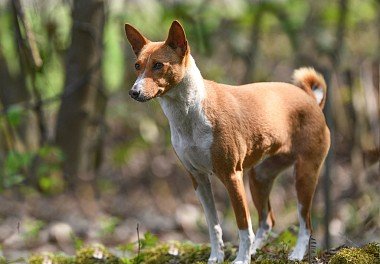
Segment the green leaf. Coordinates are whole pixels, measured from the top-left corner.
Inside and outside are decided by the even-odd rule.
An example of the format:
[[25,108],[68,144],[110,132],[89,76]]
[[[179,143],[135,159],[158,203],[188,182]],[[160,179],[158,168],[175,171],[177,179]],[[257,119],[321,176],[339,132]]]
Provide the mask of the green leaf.
[[149,232],[147,232],[144,234],[144,238],[140,241],[142,249],[147,248],[153,247],[157,245],[158,239],[158,237]]
[[17,126],[21,123],[21,120],[24,112],[24,108],[19,105],[11,105],[7,110],[7,117],[9,124],[16,127]]
[[14,151],[10,151],[7,156],[4,163],[4,170],[5,174],[10,176],[18,173],[24,168],[29,166],[32,160],[32,154],[30,153],[22,153]]

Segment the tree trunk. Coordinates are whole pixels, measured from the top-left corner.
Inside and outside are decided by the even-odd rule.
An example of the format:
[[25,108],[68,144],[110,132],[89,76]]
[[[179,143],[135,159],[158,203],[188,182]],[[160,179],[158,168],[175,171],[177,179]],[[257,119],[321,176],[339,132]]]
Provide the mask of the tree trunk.
[[63,168],[65,177],[70,188],[77,182],[77,176],[86,176],[91,175],[94,162],[90,159],[95,156],[90,154],[91,147],[97,143],[89,142],[94,139],[93,135],[97,129],[99,118],[96,117],[98,111],[96,102],[98,95],[102,88],[101,67],[103,30],[105,18],[104,0],[74,0],[73,15],[72,42],[67,53],[65,86],[61,104],[58,115],[56,129],[56,143],[63,151],[65,158]]
[[261,4],[257,7],[256,7],[253,24],[252,24],[250,40],[251,46],[249,50],[245,56],[243,58],[245,65],[245,70],[242,81],[242,84],[250,83],[253,81],[254,77],[254,73],[256,65],[257,57],[259,50],[259,44],[261,32],[262,22],[265,10],[263,4]]
[[[22,107],[30,102],[31,96],[26,86],[26,81],[24,75],[21,73],[16,76],[11,75],[4,57],[2,51],[0,51],[0,78],[1,82],[0,87],[0,101],[4,111],[8,111],[11,106],[18,104]],[[26,108],[22,116],[19,124],[15,127],[7,126],[12,131],[8,131],[13,139],[11,148],[16,151],[35,150],[38,146],[38,141],[36,140],[38,133],[35,116],[32,110]]]

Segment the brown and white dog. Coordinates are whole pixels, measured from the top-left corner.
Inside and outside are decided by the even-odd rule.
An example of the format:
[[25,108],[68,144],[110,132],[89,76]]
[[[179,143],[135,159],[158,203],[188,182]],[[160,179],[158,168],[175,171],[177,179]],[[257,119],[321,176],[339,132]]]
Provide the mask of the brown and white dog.
[[[302,68],[294,72],[294,85],[279,82],[256,83],[239,86],[233,86],[212,82],[203,78],[190,53],[190,49],[182,25],[177,21],[173,21],[165,42],[151,42],[129,24],[125,24],[126,35],[137,57],[135,65],[138,78],[129,93],[134,100],[144,102],[157,97],[169,121],[171,133],[171,139],[174,149],[190,176],[197,195],[204,209],[209,229],[211,244],[211,254],[208,263],[221,263],[224,257],[222,233],[215,206],[209,176],[214,175],[220,179],[227,189],[234,210],[239,231],[239,248],[237,256],[233,263],[238,264],[249,263],[252,254],[263,245],[265,239],[275,222],[269,199],[269,195],[275,178],[283,170],[294,164],[300,228],[297,243],[289,258],[297,261],[304,257],[311,232],[310,209],[322,164],[327,154],[330,144],[330,135],[322,111],[326,98],[326,85],[322,76],[310,68]],[[255,167],[249,171],[249,179],[251,194],[259,216],[259,227],[255,237],[253,231],[243,183],[243,169]]]

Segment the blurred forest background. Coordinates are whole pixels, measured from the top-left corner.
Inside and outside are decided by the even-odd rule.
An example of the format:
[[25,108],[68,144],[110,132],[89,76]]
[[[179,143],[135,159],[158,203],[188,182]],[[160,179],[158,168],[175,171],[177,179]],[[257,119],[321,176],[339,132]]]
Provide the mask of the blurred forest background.
[[[317,190],[313,211],[313,223],[317,240],[321,248],[345,244],[357,244],[380,239],[379,122],[380,0],[323,0],[319,1],[283,0],[262,1],[228,0],[218,1],[196,0],[192,1],[166,0],[77,0],[73,1],[41,0],[0,0],[0,238],[3,254],[12,258],[26,255],[31,251],[61,251],[73,253],[75,241],[99,241],[110,246],[135,241],[137,222],[141,232],[150,231],[163,240],[191,240],[195,242],[208,242],[206,222],[190,181],[171,147],[168,123],[157,102],[139,103],[130,99],[127,92],[134,82],[134,55],[124,35],[124,22],[132,23],[152,40],[165,40],[171,21],[178,18],[186,30],[192,53],[205,78],[231,84],[265,81],[290,81],[293,70],[300,66],[313,66],[324,74],[328,84],[328,104],[325,111],[332,134],[333,145]],[[274,232],[279,232],[297,222],[294,180],[290,169],[276,181],[271,197],[277,220]],[[227,194],[220,183],[214,179],[215,194],[225,240],[237,242],[237,230]],[[250,202],[254,228],[257,228],[257,214]]]

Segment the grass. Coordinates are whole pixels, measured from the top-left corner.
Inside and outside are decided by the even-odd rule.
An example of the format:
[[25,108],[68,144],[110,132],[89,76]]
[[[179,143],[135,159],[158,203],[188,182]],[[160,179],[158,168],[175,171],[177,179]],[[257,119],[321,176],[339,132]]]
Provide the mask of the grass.
[[[24,260],[8,261],[0,257],[0,264],[11,263],[48,264],[152,264],[201,264],[206,263],[210,253],[210,249],[209,245],[175,241],[164,243],[159,243],[158,238],[148,232],[140,239],[139,243],[131,243],[123,245],[113,249],[108,249],[104,246],[99,244],[81,246],[77,251],[74,257],[62,254],[45,253],[32,255],[28,260]],[[267,264],[319,263],[340,264],[380,264],[380,243],[376,242],[370,243],[358,248],[352,248],[343,246],[335,250],[330,250],[313,254],[311,254],[312,258],[305,257],[306,261],[298,261],[300,262],[289,261],[287,257],[294,243],[295,237],[295,230],[289,229],[282,233],[278,236],[270,239],[269,243],[252,258],[252,263]],[[237,248],[231,244],[227,243],[225,247],[225,263],[230,263],[235,258],[236,254]]]

